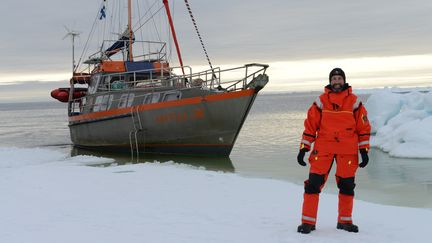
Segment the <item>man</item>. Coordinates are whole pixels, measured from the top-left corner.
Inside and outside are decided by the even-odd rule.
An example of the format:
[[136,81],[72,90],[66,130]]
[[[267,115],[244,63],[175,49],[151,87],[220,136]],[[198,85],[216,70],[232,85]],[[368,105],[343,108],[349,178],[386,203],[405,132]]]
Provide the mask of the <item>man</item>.
[[[326,181],[334,160],[336,161],[336,179],[339,190],[338,219],[337,228],[351,232],[358,232],[358,227],[352,222],[352,213],[355,183],[354,182],[356,170],[359,166],[363,169],[368,163],[368,155],[370,131],[370,125],[367,118],[367,111],[357,97],[352,92],[352,88],[346,82],[345,72],[339,68],[334,68],[329,75],[330,84],[325,87],[325,91],[315,101],[308,111],[307,118],[304,123],[305,128],[303,135],[297,160],[300,165],[305,166],[304,157],[306,152],[310,151],[312,143],[315,143],[309,157],[310,168],[309,177],[304,183],[305,189],[302,213],[302,223],[298,228],[298,232],[307,234],[314,230],[317,218],[319,195]],[[363,161],[359,165],[358,152],[359,150]]]

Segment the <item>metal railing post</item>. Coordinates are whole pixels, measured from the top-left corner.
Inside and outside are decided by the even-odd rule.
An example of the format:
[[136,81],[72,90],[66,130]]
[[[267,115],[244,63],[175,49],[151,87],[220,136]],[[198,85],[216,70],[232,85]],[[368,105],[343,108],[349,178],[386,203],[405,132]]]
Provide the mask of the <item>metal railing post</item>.
[[136,86],[136,81],[137,83],[136,76],[136,72],[134,72],[134,79],[133,86]]
[[246,66],[245,69],[245,77],[243,83],[243,90],[246,86],[247,80],[248,74],[247,76],[248,72],[248,66]]

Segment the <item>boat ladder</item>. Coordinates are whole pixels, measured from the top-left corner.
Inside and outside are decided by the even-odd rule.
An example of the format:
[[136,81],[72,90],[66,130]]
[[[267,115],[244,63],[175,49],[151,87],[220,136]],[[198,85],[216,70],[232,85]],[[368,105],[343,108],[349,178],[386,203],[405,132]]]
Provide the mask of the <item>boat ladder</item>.
[[132,120],[133,128],[129,133],[129,137],[131,153],[131,159],[133,163],[134,161],[134,152],[136,155],[136,162],[139,162],[139,147],[137,134],[141,131],[143,130],[143,128],[141,120],[139,113],[138,107],[131,107],[131,116]]

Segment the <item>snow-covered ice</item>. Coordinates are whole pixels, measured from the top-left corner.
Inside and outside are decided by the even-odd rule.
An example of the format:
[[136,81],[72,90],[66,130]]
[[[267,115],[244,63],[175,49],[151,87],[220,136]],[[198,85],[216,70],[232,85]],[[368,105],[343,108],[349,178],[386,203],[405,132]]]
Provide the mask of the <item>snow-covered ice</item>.
[[170,163],[153,163],[98,167],[86,165],[97,163],[110,163],[109,159],[90,157],[68,157],[58,152],[42,149],[0,148],[0,242],[60,242],[64,243],[127,242],[189,242],[219,242],[341,242],[428,242],[430,237],[429,226],[432,210],[379,205],[361,201],[355,201],[354,219],[360,228],[360,233],[348,233],[336,229],[337,196],[322,193],[317,230],[309,235],[303,235],[295,232],[300,220],[303,187],[286,182],[269,179],[246,178],[235,174],[209,171],[185,165]]
[[432,158],[432,92],[422,92],[418,90],[406,91],[387,89],[373,92],[365,104],[368,111],[368,116],[372,126],[372,133],[375,133],[371,140],[371,145],[379,148],[393,156],[397,157],[416,158]]

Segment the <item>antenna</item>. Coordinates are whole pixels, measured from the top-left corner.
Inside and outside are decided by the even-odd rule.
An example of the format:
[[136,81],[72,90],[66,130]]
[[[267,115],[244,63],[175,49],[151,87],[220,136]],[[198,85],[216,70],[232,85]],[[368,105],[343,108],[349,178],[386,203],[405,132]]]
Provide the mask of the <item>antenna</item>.
[[75,64],[74,53],[75,45],[74,47],[75,37],[78,37],[82,32],[69,29],[69,28],[64,25],[63,27],[64,27],[67,33],[66,34],[63,38],[62,40],[63,40],[70,36],[72,41],[72,74],[75,72],[75,68],[76,68]]

